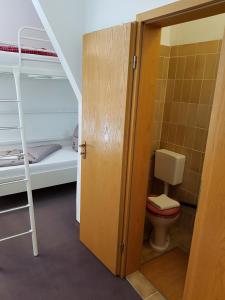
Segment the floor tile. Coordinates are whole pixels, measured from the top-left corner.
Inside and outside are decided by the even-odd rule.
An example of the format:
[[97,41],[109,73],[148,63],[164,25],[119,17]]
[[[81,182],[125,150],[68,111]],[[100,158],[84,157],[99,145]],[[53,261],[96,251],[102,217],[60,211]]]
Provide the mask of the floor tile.
[[162,296],[159,292],[157,292],[152,295],[146,298],[145,300],[166,300],[166,298]]
[[145,277],[156,287],[158,291],[162,292],[168,299],[173,300],[182,300],[188,262],[188,255],[178,248],[177,248],[141,266],[140,270]]
[[145,298],[155,293],[156,291],[155,287],[153,286],[141,272],[137,271],[127,276],[127,279],[128,281],[138,293],[143,299],[147,299]]

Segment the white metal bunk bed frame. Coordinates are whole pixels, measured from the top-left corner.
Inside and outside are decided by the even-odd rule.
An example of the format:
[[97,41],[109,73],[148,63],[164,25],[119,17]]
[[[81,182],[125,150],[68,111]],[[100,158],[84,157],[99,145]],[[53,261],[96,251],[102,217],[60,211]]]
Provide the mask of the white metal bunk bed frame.
[[[28,31],[35,33],[39,32],[44,33],[47,35],[44,29],[37,28],[33,27],[21,27],[18,32],[18,65],[10,68],[12,73],[13,73],[16,90],[17,99],[0,99],[0,103],[17,103],[19,120],[19,127],[0,127],[0,130],[20,130],[21,141],[23,153],[13,157],[18,158],[24,158],[25,178],[17,180],[2,182],[0,186],[14,184],[12,183],[24,182],[26,185],[28,204],[23,206],[13,208],[8,210],[0,211],[0,215],[8,213],[25,209],[29,209],[30,225],[30,229],[27,231],[6,237],[0,239],[0,242],[15,238],[29,234],[32,234],[33,255],[38,257],[38,249],[36,229],[34,211],[33,199],[30,173],[26,139],[25,130],[24,115],[23,110],[21,90],[21,76],[23,69],[23,60],[29,60],[42,62],[59,63],[61,62],[59,60],[43,59],[40,55],[36,57],[28,58],[30,57],[23,57],[22,48],[23,47],[22,40],[38,41],[39,42],[51,43],[50,39],[45,39],[34,37],[32,35],[27,35],[23,32]],[[0,73],[8,73],[4,68]],[[49,52],[49,50],[41,49],[42,52]],[[2,158],[6,159],[7,158],[2,156],[0,159]],[[41,50],[39,48],[35,50]],[[46,75],[42,75],[43,78]]]

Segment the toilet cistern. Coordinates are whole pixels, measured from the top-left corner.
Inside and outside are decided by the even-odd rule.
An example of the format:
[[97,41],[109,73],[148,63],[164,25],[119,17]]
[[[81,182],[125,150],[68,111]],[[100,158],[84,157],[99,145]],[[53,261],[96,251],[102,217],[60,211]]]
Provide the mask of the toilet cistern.
[[182,183],[185,163],[186,157],[183,155],[169,150],[163,149],[158,149],[160,150],[156,150],[155,159],[155,165],[154,176],[164,182],[164,194],[168,196],[169,186],[170,185],[177,185],[181,183]]

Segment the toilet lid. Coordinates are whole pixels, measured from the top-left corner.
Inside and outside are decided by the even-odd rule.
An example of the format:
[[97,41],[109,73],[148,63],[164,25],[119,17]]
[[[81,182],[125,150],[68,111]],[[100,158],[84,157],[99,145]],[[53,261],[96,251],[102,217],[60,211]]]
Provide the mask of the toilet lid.
[[151,213],[162,216],[174,216],[180,213],[181,208],[179,207],[172,208],[168,209],[162,210],[156,207],[149,202],[147,204],[147,210]]

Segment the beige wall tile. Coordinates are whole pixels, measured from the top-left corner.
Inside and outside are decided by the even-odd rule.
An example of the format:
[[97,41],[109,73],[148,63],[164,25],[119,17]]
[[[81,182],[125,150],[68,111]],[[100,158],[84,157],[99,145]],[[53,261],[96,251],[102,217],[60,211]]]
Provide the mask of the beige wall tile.
[[206,143],[207,141],[208,131],[205,129],[196,128],[195,130],[195,134],[194,139],[193,149],[201,152],[205,152]]
[[195,172],[191,170],[189,170],[188,173],[187,181],[188,179],[187,186],[187,190],[191,193],[195,195],[198,194],[200,185],[200,174],[197,172]]
[[196,194],[190,193],[192,192],[187,191],[186,196],[186,202],[193,205],[197,205],[198,203],[198,195]]
[[213,103],[213,99],[215,90],[215,85],[216,81],[214,80],[203,80],[201,89],[200,98],[199,100],[200,104],[211,104]]
[[206,62],[206,56],[204,55],[197,55],[195,61],[195,65],[193,70],[192,68],[193,76],[194,74],[194,79],[202,79],[204,75],[204,73]]
[[171,58],[170,60],[169,67],[168,78],[171,79],[175,79],[176,75],[177,62],[177,58]]
[[195,63],[196,57],[194,56],[187,56],[186,61],[185,69],[184,78],[187,79],[192,79],[194,77],[194,73]]
[[161,83],[161,89],[160,100],[161,102],[165,102],[166,91],[167,87],[167,80],[165,79],[163,79]]
[[187,194],[186,190],[183,189],[179,186],[175,186],[175,188],[174,186],[172,190],[171,188],[171,197],[180,202],[185,202],[186,196],[186,192]]
[[180,103],[179,104],[178,109],[178,113],[177,124],[186,126],[188,121],[188,105],[189,107],[188,103],[182,102]]
[[161,132],[161,128],[162,124],[158,122],[155,122],[153,128],[153,138],[155,141],[159,141],[160,140]]
[[191,94],[193,82],[193,80],[185,80],[183,81],[182,90],[182,94],[181,96],[182,102],[190,102],[191,98]]
[[166,58],[164,58],[163,71],[162,78],[165,79],[167,79],[168,75],[169,65],[169,58],[164,57]]
[[182,88],[183,80],[176,80],[175,83],[174,94],[173,101],[179,102],[180,100],[181,102]]
[[177,125],[172,124],[168,124],[168,142],[174,144],[175,144],[176,137]]
[[187,109],[187,125],[191,127],[192,128],[196,126],[197,119],[195,118],[197,118],[198,106],[196,103],[189,103]]
[[178,57],[177,62],[176,75],[176,79],[182,79],[184,78],[184,74],[186,63],[186,57]]
[[172,102],[171,105],[170,118],[170,122],[177,124],[178,120],[179,108],[179,104],[176,102]]
[[185,132],[185,128],[186,130],[185,126],[181,125],[178,125],[177,128],[176,134],[176,138],[175,142],[177,146],[178,145],[183,146],[184,142]]
[[191,153],[190,169],[193,171],[200,173],[202,172],[202,168],[203,164],[204,154],[200,152],[192,150]]
[[197,43],[196,48],[196,54],[202,54],[217,53],[218,51],[219,44],[219,40],[214,40],[216,41],[210,41]]
[[170,102],[173,101],[174,95],[175,84],[175,80],[173,79],[168,79],[167,82],[166,94],[165,99],[166,102]]
[[211,114],[211,106],[206,104],[200,104],[199,106],[198,104],[198,109],[196,123],[197,127],[203,128],[208,130]]
[[170,122],[171,118],[170,115],[171,117],[171,110],[172,104],[170,102],[166,102],[165,105],[164,110],[163,121],[166,122]]
[[196,46],[198,46],[194,43],[195,44],[187,44],[179,46],[178,47],[178,56],[183,56],[194,55],[196,52]]
[[[161,142],[162,142],[166,143],[168,140],[168,134],[169,130],[168,123],[163,123],[162,127],[161,138]],[[162,145],[161,146],[162,148]]]
[[200,96],[201,92],[202,84],[202,80],[193,80],[193,82],[191,88],[190,95],[190,99],[189,97],[190,102],[195,103],[199,103]]
[[216,79],[217,75],[218,67],[219,55],[217,54],[210,54],[206,55],[206,63],[204,75],[204,79]]
[[186,127],[185,132],[184,143],[184,147],[188,148],[192,148],[194,144],[195,138],[196,129],[194,129],[191,127]]
[[171,49],[170,56],[172,57],[174,57],[178,56],[178,46],[172,46]]
[[190,167],[191,154],[192,150],[187,147],[180,147],[179,152],[180,153],[184,155],[185,155],[186,158],[185,163],[185,169],[189,169]]

